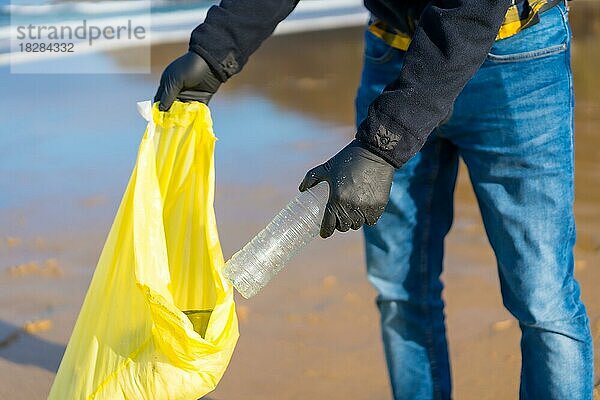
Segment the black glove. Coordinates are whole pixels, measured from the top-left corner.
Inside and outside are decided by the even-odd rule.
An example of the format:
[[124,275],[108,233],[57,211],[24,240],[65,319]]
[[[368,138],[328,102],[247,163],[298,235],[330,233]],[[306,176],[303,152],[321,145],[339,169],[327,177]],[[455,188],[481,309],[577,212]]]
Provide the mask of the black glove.
[[323,181],[328,182],[330,190],[328,202],[325,211],[320,232],[321,237],[326,238],[332,235],[335,229],[345,233],[351,228],[357,231],[363,224],[374,225],[383,213],[388,201],[394,172],[394,167],[386,161],[363,147],[358,140],[356,139],[325,163],[318,166],[309,171],[300,185],[300,191],[304,191]]
[[212,96],[219,88],[221,82],[212,71],[204,59],[194,52],[189,52],[175,60],[166,68],[162,74],[159,88],[154,98],[154,102],[160,101],[159,108],[162,112],[168,110],[176,99],[183,101],[198,101],[207,104]]

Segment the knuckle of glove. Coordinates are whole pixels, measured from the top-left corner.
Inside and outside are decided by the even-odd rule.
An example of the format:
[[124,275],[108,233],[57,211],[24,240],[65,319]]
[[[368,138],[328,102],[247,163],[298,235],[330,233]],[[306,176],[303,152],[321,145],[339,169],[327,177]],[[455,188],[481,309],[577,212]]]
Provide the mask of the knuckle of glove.
[[336,225],[337,230],[341,232],[345,232],[349,231],[350,227],[350,224],[346,221],[338,221],[338,222]]
[[365,215],[366,223],[370,226],[375,225],[382,215],[385,210],[385,204],[379,204],[369,209]]
[[337,229],[342,232],[345,232],[351,229],[356,230],[360,229],[364,222],[364,218],[361,212],[361,208],[359,204],[357,204],[356,199],[344,192],[343,192],[336,198],[336,212],[338,219]]
[[352,222],[351,229],[356,230],[360,229],[365,222],[365,218],[364,217],[360,212],[360,210],[355,210],[353,213],[352,218]]
[[321,176],[320,171],[321,166],[317,166],[308,171],[305,175],[300,185],[300,190],[303,191],[307,189],[312,187],[318,183],[324,180]]
[[311,169],[307,172],[305,176],[305,180],[314,180],[319,179],[321,174],[319,172],[321,168],[321,166],[318,166]]
[[346,213],[338,213],[336,225],[336,229],[337,229],[341,232],[345,232],[349,231],[352,225],[352,222]]

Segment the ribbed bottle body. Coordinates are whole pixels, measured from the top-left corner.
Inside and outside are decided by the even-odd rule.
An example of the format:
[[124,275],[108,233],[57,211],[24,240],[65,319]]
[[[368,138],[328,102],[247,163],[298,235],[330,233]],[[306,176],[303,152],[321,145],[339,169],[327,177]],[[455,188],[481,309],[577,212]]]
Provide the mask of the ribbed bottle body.
[[319,234],[320,226],[328,196],[328,184],[323,182],[301,193],[276,215],[268,225],[226,263],[224,270],[224,274],[245,298],[250,298],[256,294],[296,255]]

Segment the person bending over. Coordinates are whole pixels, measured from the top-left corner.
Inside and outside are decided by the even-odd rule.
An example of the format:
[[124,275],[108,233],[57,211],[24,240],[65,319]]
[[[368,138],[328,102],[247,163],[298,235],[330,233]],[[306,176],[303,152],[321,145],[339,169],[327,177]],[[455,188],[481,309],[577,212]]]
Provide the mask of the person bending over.
[[[570,63],[570,30],[564,0],[364,0],[372,16],[365,33],[364,67],[356,101],[357,129],[355,139],[325,163],[310,170],[300,185],[301,192],[325,180],[331,188],[321,228],[322,237],[364,226],[368,277],[377,290],[383,341],[394,399],[451,399],[450,367],[445,330],[441,279],[444,238],[450,228],[453,216],[453,194],[460,156],[467,165],[487,234],[496,256],[504,305],[518,319],[522,334],[521,399],[592,400],[593,383],[593,351],[588,319],[573,272],[575,232],[573,209],[573,90]],[[171,63],[163,73],[155,99],[161,110],[168,110],[174,100],[207,102],[223,82],[240,71],[250,56],[299,2],[292,0],[225,0],[210,9],[204,22],[192,32],[188,52]]]

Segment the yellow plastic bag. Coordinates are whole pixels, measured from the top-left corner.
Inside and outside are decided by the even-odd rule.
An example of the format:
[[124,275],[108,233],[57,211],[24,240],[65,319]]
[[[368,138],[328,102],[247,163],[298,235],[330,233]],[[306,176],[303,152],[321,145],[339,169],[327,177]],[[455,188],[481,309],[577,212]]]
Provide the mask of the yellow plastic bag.
[[213,390],[226,369],[238,338],[238,327],[231,286],[222,276],[220,271],[224,263],[218,236],[213,208],[214,188],[213,150],[215,141],[209,109],[202,103],[175,103],[167,114],[160,112],[148,102],[138,104],[141,113],[149,122],[139,150],[138,159],[101,256],[72,335],[48,399],[64,400],[75,399],[165,399],[194,400]]

